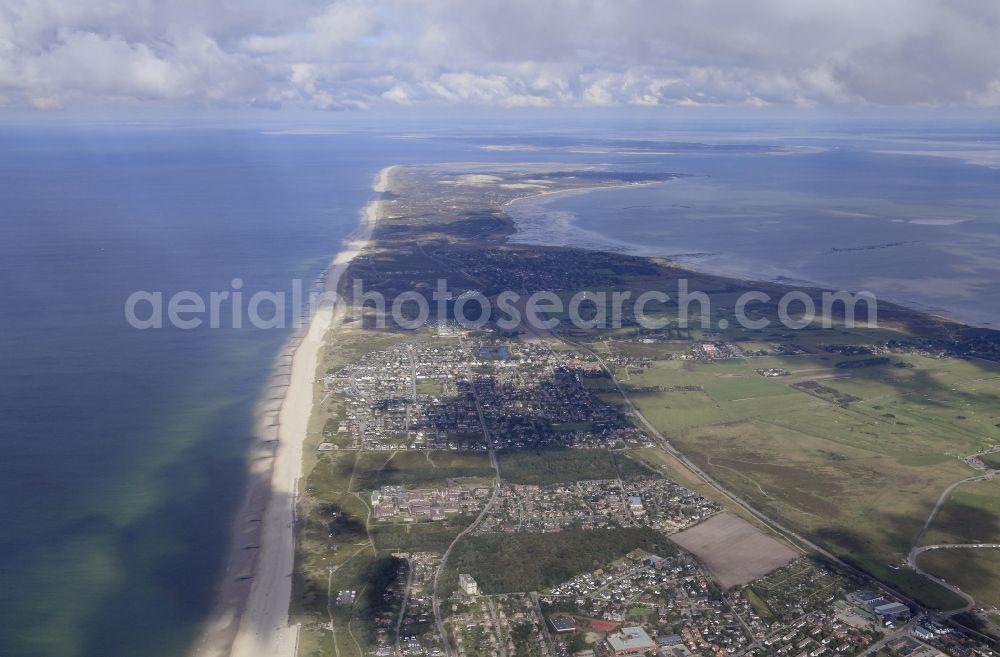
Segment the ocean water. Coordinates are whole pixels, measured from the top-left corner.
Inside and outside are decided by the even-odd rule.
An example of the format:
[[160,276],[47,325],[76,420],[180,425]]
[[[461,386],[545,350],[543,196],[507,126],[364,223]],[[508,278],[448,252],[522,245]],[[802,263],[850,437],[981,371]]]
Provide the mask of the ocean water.
[[979,325],[1000,327],[1000,298],[995,291],[1000,279],[1000,137],[995,129],[928,127],[910,134],[876,128],[866,133],[787,137],[775,132],[756,134],[691,133],[674,138],[656,154],[610,150],[605,160],[612,165],[636,170],[678,173],[680,177],[662,184],[557,195],[519,200],[509,208],[521,231],[515,240],[527,243],[559,243],[645,255],[666,256],[695,269],[750,279],[812,284],[839,289],[872,291],[879,297]]
[[474,149],[460,144],[354,135],[285,135],[233,129],[3,127],[0,131],[0,373],[0,655],[15,657],[111,657],[183,655],[211,604],[235,509],[242,494],[253,409],[288,331],[246,328],[135,330],[124,319],[124,301],[136,289],[162,292],[229,290],[233,277],[244,279],[243,291],[289,291],[294,278],[313,281],[356,225],[376,172],[386,164],[467,157]]
[[[909,281],[922,276],[966,295],[968,308],[996,313],[996,302],[985,293],[996,277],[997,173],[984,135],[842,135],[806,136],[775,142],[774,135],[699,131],[675,135],[650,124],[640,145],[667,139],[651,153],[617,152],[605,138],[609,125],[547,125],[524,131],[515,125],[412,125],[391,131],[271,133],[249,128],[107,127],[0,127],[0,537],[0,657],[165,657],[185,654],[211,604],[224,559],[232,515],[242,496],[253,409],[289,330],[214,329],[138,331],[124,321],[124,301],[133,291],[228,291],[233,277],[243,279],[243,291],[289,291],[293,279],[314,280],[354,229],[377,170],[389,164],[454,161],[586,163],[636,170],[687,174],[664,185],[524,201],[521,239],[566,240],[609,248],[676,254],[689,263],[730,273],[827,281],[851,270]],[[780,156],[767,151],[774,142],[791,150]],[[602,148],[578,150],[580,140]]]
[[171,657],[185,655],[213,603],[236,508],[242,498],[254,408],[291,329],[253,329],[244,313],[243,328],[234,330],[225,303],[219,328],[136,330],[125,320],[125,300],[135,291],[162,292],[165,301],[178,292],[231,291],[233,278],[241,279],[245,303],[255,291],[290,292],[295,278],[304,281],[306,291],[357,226],[378,170],[392,164],[493,160],[501,162],[548,161],[549,153],[488,153],[480,148],[482,135],[498,126],[456,125],[443,120],[306,130],[157,126],[0,126],[0,519],[0,657]]

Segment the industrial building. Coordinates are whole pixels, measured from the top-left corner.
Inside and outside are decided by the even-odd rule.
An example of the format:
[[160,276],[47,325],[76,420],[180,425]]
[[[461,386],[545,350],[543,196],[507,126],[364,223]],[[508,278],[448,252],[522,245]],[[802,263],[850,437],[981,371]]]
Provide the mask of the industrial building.
[[635,655],[650,651],[656,648],[656,644],[641,627],[627,627],[609,635],[607,641],[609,647],[613,655],[617,656],[624,655]]

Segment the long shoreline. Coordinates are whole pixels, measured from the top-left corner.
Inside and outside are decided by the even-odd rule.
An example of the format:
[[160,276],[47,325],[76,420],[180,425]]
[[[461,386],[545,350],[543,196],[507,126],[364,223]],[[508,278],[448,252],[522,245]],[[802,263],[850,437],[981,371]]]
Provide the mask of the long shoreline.
[[[308,324],[297,329],[279,355],[271,380],[255,412],[255,440],[249,455],[249,475],[244,500],[236,517],[224,579],[220,585],[217,603],[193,652],[196,657],[295,657],[299,627],[288,625],[295,549],[295,501],[302,470],[303,447],[313,406],[316,375],[326,335],[342,317],[335,305],[323,304],[311,309]],[[361,223],[326,269],[322,292],[340,292],[342,275],[352,261],[368,245],[381,214],[393,167],[382,168],[373,185],[373,197],[361,211]]]
[[[526,226],[510,215],[517,231],[510,239],[511,243],[526,246],[565,246],[591,251],[614,253],[629,256],[669,260],[674,267],[697,273],[744,281],[782,285],[798,285],[820,289],[860,289],[856,286],[836,284],[830,281],[799,278],[792,272],[774,271],[770,274],[761,275],[750,267],[728,269],[702,265],[701,258],[685,254],[671,253],[666,249],[616,239],[591,229],[581,227],[577,221],[564,221],[554,237],[552,227],[540,228],[531,219]],[[945,308],[923,301],[891,293],[883,294],[871,289],[879,299],[919,313],[971,327],[996,330],[1000,324],[995,315],[976,313],[960,307]],[[539,209],[556,197],[569,197],[603,191],[628,189],[654,185],[665,185],[672,181],[608,186],[598,186],[543,192],[514,199],[506,203],[505,207],[517,204]],[[545,209],[539,213],[552,215],[553,210]],[[727,255],[723,253],[709,253],[718,256]]]

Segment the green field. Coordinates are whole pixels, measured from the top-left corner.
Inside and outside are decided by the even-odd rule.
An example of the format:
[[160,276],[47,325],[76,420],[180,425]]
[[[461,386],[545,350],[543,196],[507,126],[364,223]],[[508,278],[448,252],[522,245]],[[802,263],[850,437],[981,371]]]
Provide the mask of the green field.
[[399,451],[395,452],[363,452],[359,459],[353,485],[353,490],[373,490],[386,485],[405,485],[412,488],[445,484],[448,479],[468,477],[479,478],[491,478],[495,475],[486,452],[428,451]]
[[442,590],[449,591],[457,588],[458,573],[469,573],[478,581],[481,591],[488,593],[501,593],[539,591],[565,581],[582,572],[591,571],[624,556],[633,550],[640,549],[662,556],[676,553],[677,548],[660,533],[647,528],[628,528],[624,529],[574,530],[551,533],[494,534],[464,537],[456,546],[449,559]]
[[[965,329],[880,303],[879,329],[789,330],[776,325],[761,331],[746,331],[733,320],[733,306],[748,284],[615,254],[544,249],[502,244],[513,228],[502,204],[513,193],[498,187],[442,185],[434,171],[403,169],[394,174],[393,193],[409,200],[375,229],[378,248],[351,264],[350,274],[391,298],[403,290],[430,288],[443,277],[452,289],[507,290],[511,271],[530,271],[566,296],[595,280],[595,289],[663,290],[681,277],[712,296],[711,319],[727,318],[730,327],[718,332],[698,328],[660,332],[657,343],[639,343],[633,326],[603,333],[568,330],[565,337],[585,341],[608,361],[643,413],[674,445],[718,481],[773,518],[931,606],[950,608],[959,604],[954,595],[900,565],[938,497],[948,485],[973,474],[958,458],[1000,443],[1000,368],[978,359],[999,353],[988,339],[976,343],[974,357],[964,360],[911,353],[842,355],[828,345],[863,345],[923,336],[951,346],[971,339]],[[324,395],[317,385],[317,408],[310,423],[300,501],[294,615],[304,621],[299,654],[348,657],[368,650],[373,617],[389,611],[378,607],[398,565],[385,552],[394,549],[442,549],[469,519],[411,524],[369,523],[368,491],[386,484],[432,487],[461,476],[491,481],[494,474],[485,453],[432,452],[316,453],[316,444],[325,437],[347,447],[347,435],[332,435],[346,413],[342,395]],[[610,562],[638,546],[661,554],[674,548],[659,534],[644,529],[472,536],[458,543],[447,564],[445,591],[454,589],[458,571],[473,573],[485,592],[538,590]],[[502,453],[503,477],[515,482],[542,484],[645,474],[644,466],[620,453],[600,449]],[[338,369],[366,353],[412,339],[411,332],[370,329],[371,312],[362,320],[335,330],[317,374]],[[960,491],[932,528],[933,535],[958,539],[969,534],[965,527],[993,528],[996,508],[972,489]],[[704,362],[680,358],[698,341],[738,341],[746,351],[774,350],[774,344],[795,345],[800,354]],[[957,571],[947,578],[978,576],[978,585],[996,590],[994,552],[930,565]],[[652,448],[630,452],[682,484],[719,498],[677,461]],[[330,573],[333,589],[357,589],[360,595],[353,609],[334,609],[334,637],[325,628]],[[591,378],[583,383],[600,399],[629,413],[608,378]],[[755,368],[784,367],[791,375],[774,379],[760,377]],[[650,312],[672,318],[678,309],[672,304],[652,304]],[[776,303],[755,305],[754,312],[775,320]],[[418,381],[418,394],[437,395],[438,383]],[[753,285],[777,298],[788,289],[763,283]],[[554,340],[548,345],[557,352],[576,352],[577,347]],[[589,183],[575,175],[557,180],[570,187]],[[497,265],[479,269],[480,262],[503,256]],[[776,605],[774,597],[751,602]],[[1000,465],[1000,456],[988,456],[988,463]],[[476,332],[455,339],[476,340]],[[571,422],[561,429],[586,428]]]
[[921,568],[947,581],[973,596],[978,606],[986,608],[995,607],[1000,608],[1000,549],[950,549],[946,550],[931,550],[920,555],[919,564]]
[[512,483],[545,485],[585,480],[628,478],[651,474],[649,469],[621,452],[603,449],[554,449],[541,449],[503,450],[498,453],[501,475],[503,479]]
[[[946,604],[951,594],[924,580],[910,578],[886,566],[902,562],[940,494],[949,485],[974,473],[956,457],[976,452],[1000,440],[1000,367],[982,362],[929,358],[915,354],[893,355],[885,365],[838,369],[845,356],[814,352],[796,356],[747,358],[712,362],[656,360],[649,367],[629,372],[628,387],[664,390],[629,395],[642,412],[676,446],[713,477],[759,508],[847,560],[863,567],[929,603]],[[987,531],[1000,523],[1000,508],[986,496],[969,502],[971,511],[949,511],[940,521],[956,527],[976,516],[976,527]],[[755,368],[780,367],[791,371],[790,376],[768,379],[755,374]],[[836,392],[827,396],[791,384],[810,382]],[[689,386],[701,386],[704,390],[676,391]]]
[[922,544],[927,545],[950,543],[1000,542],[1000,479],[980,482],[970,482],[962,485],[954,490],[923,537]]
[[[369,526],[370,513],[366,494],[357,492],[357,475],[368,462],[367,455],[352,451],[321,453],[315,457],[314,466],[305,478],[298,507],[299,521],[291,614],[303,627],[300,637],[300,654],[362,657],[374,640],[375,618],[396,612],[386,602],[386,589],[396,581],[401,563],[389,553],[405,541],[385,531],[385,527]],[[450,524],[438,523],[433,527],[423,527],[403,537],[411,544],[438,545],[449,542],[462,528],[467,518],[456,518]],[[339,590],[357,590],[356,602],[350,607],[336,606],[335,599]],[[321,626],[329,622],[328,609],[332,612],[336,637]],[[382,464],[390,454],[378,454]]]

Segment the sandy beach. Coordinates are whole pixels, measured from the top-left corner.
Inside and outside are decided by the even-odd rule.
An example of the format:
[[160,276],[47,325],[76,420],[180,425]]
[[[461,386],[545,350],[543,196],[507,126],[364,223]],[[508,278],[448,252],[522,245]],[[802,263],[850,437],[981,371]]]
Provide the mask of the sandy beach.
[[[294,335],[278,359],[272,383],[261,402],[257,416],[257,439],[250,454],[250,474],[246,496],[234,529],[234,542],[216,610],[194,652],[197,657],[294,657],[299,627],[288,623],[294,560],[294,514],[298,480],[302,475],[302,453],[313,403],[321,352],[328,332],[344,317],[340,310],[328,304],[315,308],[307,325]],[[360,225],[331,263],[325,279],[324,291],[333,292],[340,290],[341,278],[351,261],[367,246],[382,209],[382,193],[388,191],[393,166],[382,169],[373,184],[374,197],[362,211]]]

